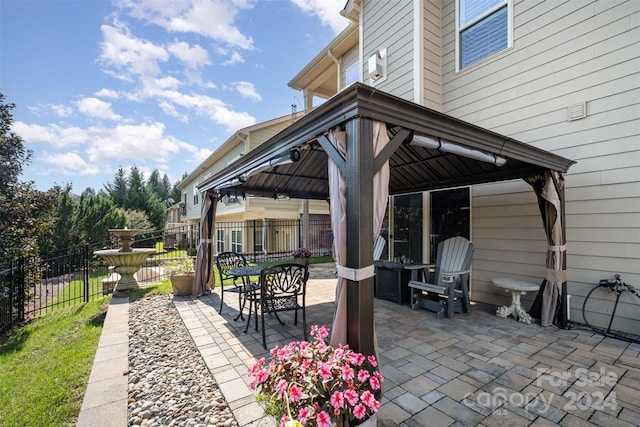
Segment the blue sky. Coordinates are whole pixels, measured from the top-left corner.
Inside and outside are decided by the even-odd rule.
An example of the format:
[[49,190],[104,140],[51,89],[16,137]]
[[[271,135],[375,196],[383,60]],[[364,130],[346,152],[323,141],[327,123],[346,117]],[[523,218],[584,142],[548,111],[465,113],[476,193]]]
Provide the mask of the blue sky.
[[190,172],[237,129],[291,113],[291,104],[296,103],[299,112],[303,110],[302,94],[286,84],[345,27],[348,21],[338,14],[346,0],[0,0],[0,90],[6,97],[6,102],[15,103],[13,130],[25,140],[25,147],[34,151],[33,162],[25,168],[22,180],[33,180],[40,190],[71,183],[77,195],[89,186],[99,190],[112,179],[118,167],[128,168],[135,165],[147,175],[155,169],[167,174],[173,184],[185,172]]

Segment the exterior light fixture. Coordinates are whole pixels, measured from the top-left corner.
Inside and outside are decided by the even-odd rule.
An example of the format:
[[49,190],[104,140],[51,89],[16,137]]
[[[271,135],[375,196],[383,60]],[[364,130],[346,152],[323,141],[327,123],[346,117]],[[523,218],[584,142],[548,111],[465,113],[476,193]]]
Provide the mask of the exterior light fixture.
[[372,82],[377,81],[385,77],[386,61],[386,49],[382,50],[384,51],[376,50],[375,52],[368,60],[368,75]]

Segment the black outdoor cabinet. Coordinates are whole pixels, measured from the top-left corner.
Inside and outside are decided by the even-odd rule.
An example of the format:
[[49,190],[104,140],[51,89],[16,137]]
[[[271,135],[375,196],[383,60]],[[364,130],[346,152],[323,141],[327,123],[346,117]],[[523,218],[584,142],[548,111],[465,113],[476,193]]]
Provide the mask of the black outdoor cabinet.
[[411,280],[411,271],[404,269],[404,264],[387,261],[378,261],[374,263],[375,267],[375,298],[384,299],[396,302],[400,304],[409,304],[410,300],[410,290],[407,283]]

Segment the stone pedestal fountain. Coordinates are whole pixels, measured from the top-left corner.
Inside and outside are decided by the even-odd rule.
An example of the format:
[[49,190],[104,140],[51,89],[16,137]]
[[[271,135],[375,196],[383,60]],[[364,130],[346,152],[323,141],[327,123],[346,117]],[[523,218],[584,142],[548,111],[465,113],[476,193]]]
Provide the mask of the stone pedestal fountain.
[[114,290],[114,294],[121,291],[127,291],[140,288],[134,274],[139,271],[142,265],[148,257],[156,252],[154,248],[131,248],[134,236],[143,232],[139,229],[123,229],[109,229],[109,232],[114,236],[119,238],[120,249],[99,250],[93,253],[102,258],[107,264],[114,266],[114,271],[121,276]]

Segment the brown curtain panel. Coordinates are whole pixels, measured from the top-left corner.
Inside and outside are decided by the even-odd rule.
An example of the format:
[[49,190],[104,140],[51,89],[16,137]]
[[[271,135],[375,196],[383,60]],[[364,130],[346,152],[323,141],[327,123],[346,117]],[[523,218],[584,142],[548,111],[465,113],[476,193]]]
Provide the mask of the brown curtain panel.
[[198,248],[195,266],[195,277],[192,295],[198,296],[208,294],[215,286],[215,277],[213,269],[214,263],[214,252],[213,237],[215,230],[215,217],[218,198],[217,193],[208,191],[203,194],[203,199],[200,224],[200,242]]
[[546,274],[530,312],[531,316],[540,319],[541,326],[548,326],[558,322],[562,327],[566,325],[567,312],[563,308],[562,302],[565,297],[567,276],[566,271],[566,236],[564,222],[564,203],[561,197],[564,184],[564,177],[562,172],[554,171],[545,171],[545,173],[532,176],[525,180],[533,187],[538,199],[538,203],[547,238],[548,246],[546,254]]
[[[337,266],[343,266],[346,261],[346,183],[337,166],[329,159],[328,167],[329,173],[330,207],[332,229],[334,236],[334,253]],[[346,279],[339,275],[337,283],[334,315],[331,334],[330,345],[335,346],[347,343],[347,296]],[[387,160],[374,175],[374,203],[373,222],[374,234],[371,241],[374,242],[380,231],[387,205],[389,181],[389,163]],[[390,140],[385,122],[374,121],[373,128],[373,140],[374,156],[378,155]],[[346,133],[337,129],[332,129],[329,133],[328,138],[341,154],[345,157],[347,148]],[[377,340],[374,333],[374,345],[377,354]]]

